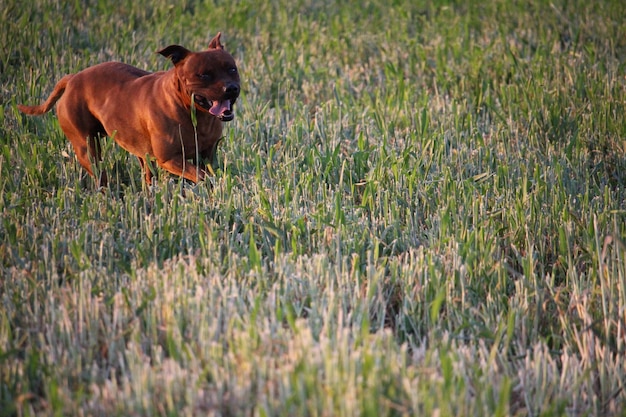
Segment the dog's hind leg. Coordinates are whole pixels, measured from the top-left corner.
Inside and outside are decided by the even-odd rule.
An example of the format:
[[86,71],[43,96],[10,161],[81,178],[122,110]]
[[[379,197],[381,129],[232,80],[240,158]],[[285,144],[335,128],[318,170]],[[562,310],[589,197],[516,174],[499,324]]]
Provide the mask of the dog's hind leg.
[[[107,134],[100,121],[85,108],[80,105],[73,105],[67,104],[72,100],[61,100],[57,106],[57,116],[61,127],[63,131],[72,144],[80,164],[91,176],[95,177],[94,171],[92,165],[97,165],[101,160],[101,138]],[[105,172],[101,172],[98,181],[98,185],[102,187],[107,187],[107,178]]]

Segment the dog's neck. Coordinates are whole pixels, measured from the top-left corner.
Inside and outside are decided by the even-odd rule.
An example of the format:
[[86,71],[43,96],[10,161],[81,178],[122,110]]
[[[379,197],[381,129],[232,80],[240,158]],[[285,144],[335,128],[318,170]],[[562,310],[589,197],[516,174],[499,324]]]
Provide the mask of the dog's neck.
[[173,72],[175,86],[175,90],[176,90],[179,98],[185,109],[191,109],[192,101],[191,92],[189,92],[186,86],[186,83],[176,71]]

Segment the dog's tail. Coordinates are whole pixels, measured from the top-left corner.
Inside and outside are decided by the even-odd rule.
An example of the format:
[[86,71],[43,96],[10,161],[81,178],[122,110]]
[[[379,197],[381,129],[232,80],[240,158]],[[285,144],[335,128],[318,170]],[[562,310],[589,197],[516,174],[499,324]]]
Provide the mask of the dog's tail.
[[49,111],[59,99],[63,94],[65,90],[68,83],[74,75],[70,74],[65,76],[57,83],[52,92],[48,98],[44,103],[40,105],[33,106],[17,105],[18,109],[22,112],[29,115],[40,115],[45,113]]

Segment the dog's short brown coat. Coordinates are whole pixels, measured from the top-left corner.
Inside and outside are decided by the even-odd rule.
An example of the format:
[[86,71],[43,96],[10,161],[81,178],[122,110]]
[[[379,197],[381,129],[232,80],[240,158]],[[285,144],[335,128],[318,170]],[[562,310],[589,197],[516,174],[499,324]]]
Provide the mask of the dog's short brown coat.
[[[57,84],[46,102],[38,106],[17,106],[24,114],[39,115],[49,111],[58,100],[57,115],[61,128],[73,145],[80,164],[93,176],[92,164],[101,160],[100,137],[111,136],[123,148],[138,158],[144,170],[146,183],[152,183],[151,159],[155,159],[158,165],[171,173],[196,182],[204,179],[208,172],[189,161],[200,159],[212,159],[215,148],[222,135],[222,121],[230,121],[234,116],[232,107],[240,93],[240,79],[234,58],[223,49],[219,32],[210,42],[208,51],[192,52],[178,45],[171,45],[158,52],[173,61],[174,67],[167,71],[152,73],[118,62],[103,63],[63,77]],[[101,175],[100,185],[106,185],[106,176]],[[195,124],[192,115],[192,99],[195,106]]]

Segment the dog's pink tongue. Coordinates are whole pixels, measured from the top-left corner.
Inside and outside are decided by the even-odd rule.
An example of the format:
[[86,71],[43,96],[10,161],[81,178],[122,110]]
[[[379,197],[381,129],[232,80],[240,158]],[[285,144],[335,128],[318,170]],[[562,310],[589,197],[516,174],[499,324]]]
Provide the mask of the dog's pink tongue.
[[213,101],[211,108],[209,110],[210,113],[215,116],[220,116],[227,112],[230,112],[231,108],[231,104],[230,100],[226,100],[222,101]]

